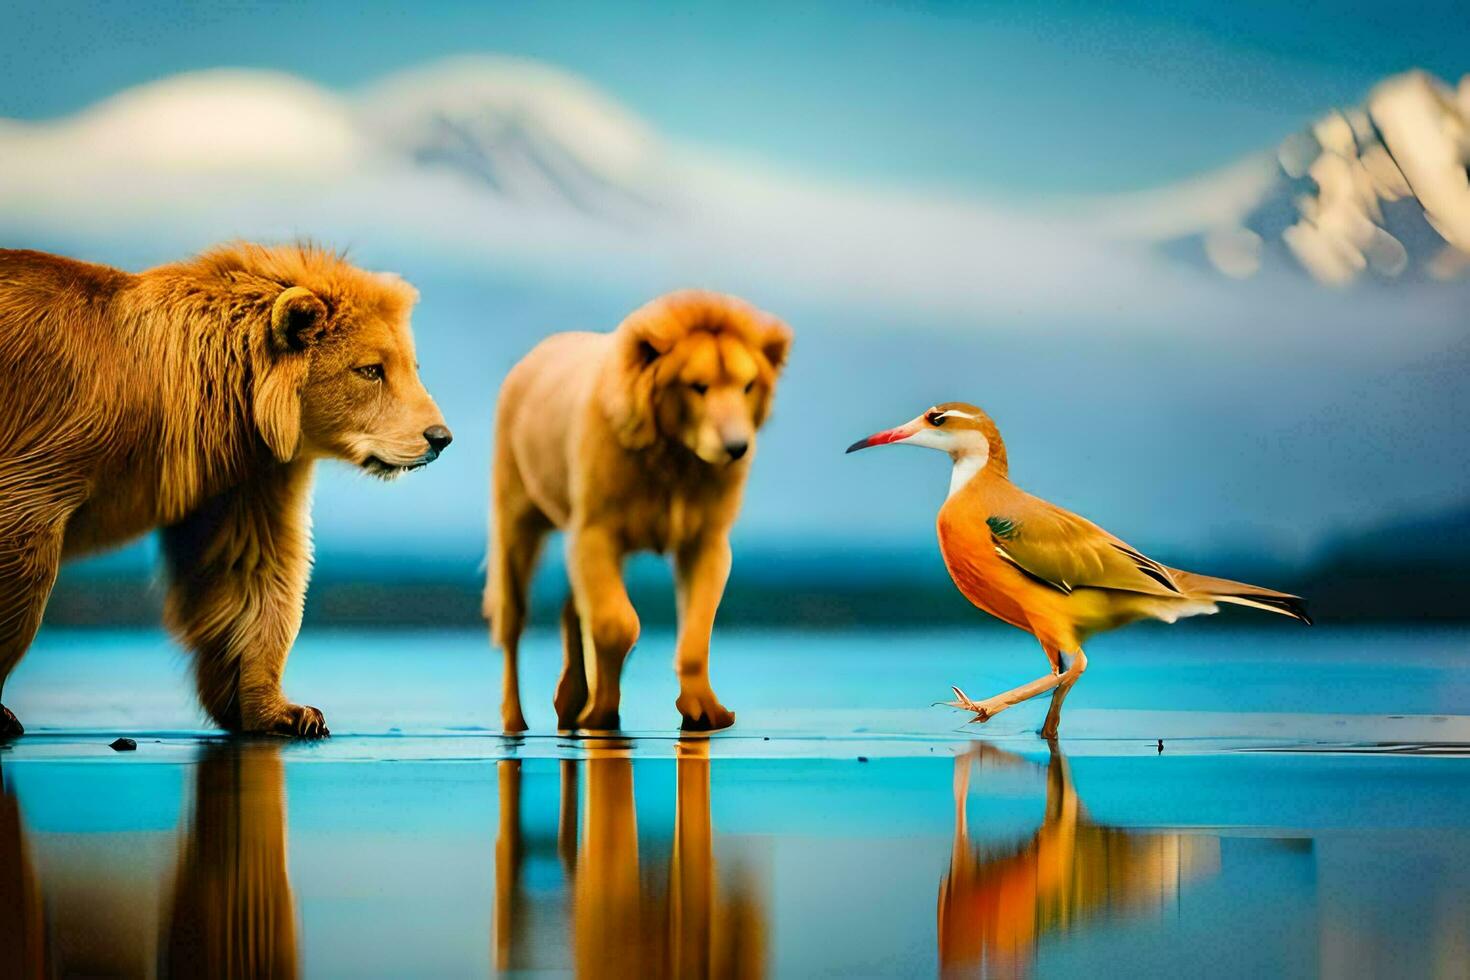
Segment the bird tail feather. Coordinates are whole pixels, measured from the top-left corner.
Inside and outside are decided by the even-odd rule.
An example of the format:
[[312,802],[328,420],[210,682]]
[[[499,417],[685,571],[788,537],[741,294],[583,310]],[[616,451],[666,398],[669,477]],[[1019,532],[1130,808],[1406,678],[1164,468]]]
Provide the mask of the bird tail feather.
[[1230,580],[1171,569],[1173,577],[1185,593],[1214,601],[1256,608],[1294,618],[1308,625],[1314,622],[1308,613],[1305,600],[1298,596]]

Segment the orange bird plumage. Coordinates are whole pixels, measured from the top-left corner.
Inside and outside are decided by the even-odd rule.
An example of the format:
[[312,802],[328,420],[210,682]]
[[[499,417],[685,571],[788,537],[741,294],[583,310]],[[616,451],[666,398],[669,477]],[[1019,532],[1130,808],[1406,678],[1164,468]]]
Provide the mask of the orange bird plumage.
[[1250,606],[1311,622],[1300,597],[1251,585],[1175,569],[1156,562],[1090,521],[1023,491],[1009,481],[1006,448],[993,421],[982,410],[963,402],[939,404],[903,425],[857,441],[847,452],[879,445],[911,444],[949,453],[954,464],[949,495],[938,514],[937,531],[943,559],[957,588],[978,608],[1037,637],[1052,667],[1049,675],[977,703],[955,687],[956,701],[946,703],[975,713],[975,721],[984,722],[1006,708],[1049,691],[1055,691],[1041,734],[1051,739],[1057,734],[1063,700],[1087,666],[1082,646],[1091,635],[1147,618],[1173,622],[1182,617],[1215,612],[1220,602]]

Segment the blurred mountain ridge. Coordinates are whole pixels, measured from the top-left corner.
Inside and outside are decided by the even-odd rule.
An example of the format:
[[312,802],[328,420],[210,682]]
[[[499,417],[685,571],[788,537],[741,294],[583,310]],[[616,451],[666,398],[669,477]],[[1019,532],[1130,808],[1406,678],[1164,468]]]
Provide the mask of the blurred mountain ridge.
[[426,169],[441,170],[527,207],[564,207],[617,223],[664,209],[670,173],[664,147],[644,121],[575,76],[539,62],[506,57],[460,57],[394,75],[356,96],[358,118],[383,146]]

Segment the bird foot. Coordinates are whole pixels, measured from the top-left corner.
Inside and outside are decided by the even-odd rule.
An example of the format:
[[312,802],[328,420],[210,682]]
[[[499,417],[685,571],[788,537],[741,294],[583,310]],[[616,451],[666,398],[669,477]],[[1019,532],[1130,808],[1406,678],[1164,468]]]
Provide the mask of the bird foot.
[[951,686],[956,700],[952,701],[936,702],[939,704],[974,713],[975,717],[971,719],[969,723],[983,723],[989,720],[992,713],[985,705],[970,698],[960,689],[956,686]]

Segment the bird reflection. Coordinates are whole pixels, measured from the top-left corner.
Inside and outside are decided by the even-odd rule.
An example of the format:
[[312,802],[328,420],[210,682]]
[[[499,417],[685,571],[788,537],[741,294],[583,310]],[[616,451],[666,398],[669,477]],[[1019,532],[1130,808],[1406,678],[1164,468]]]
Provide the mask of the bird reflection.
[[966,804],[972,771],[1006,767],[1041,768],[1027,759],[982,742],[955,760],[956,825],[949,871],[941,883],[938,914],[939,957],[944,975],[1024,976],[1030,969],[1039,938],[1048,932],[1069,930],[1089,920],[1127,913],[1159,914],[1174,901],[1185,882],[1219,872],[1219,839],[1173,833],[1134,832],[1095,824],[1088,816],[1076,792],[1065,756],[1053,746],[1046,771],[1047,786],[1045,814],[1040,826],[1028,840],[1008,847],[977,846],[970,838]]
[[49,976],[53,972],[48,962],[45,940],[45,918],[36,874],[32,863],[16,797],[5,779],[4,764],[0,762],[0,976],[22,978]]
[[[674,835],[666,866],[660,854],[647,862],[641,857],[630,746],[625,742],[601,742],[589,749],[586,762],[562,761],[560,817],[556,841],[526,841],[521,824],[521,769],[518,760],[499,763],[500,824],[496,850],[497,860],[494,959],[498,970],[569,969],[582,977],[751,977],[763,975],[766,953],[763,907],[750,879],[741,873],[722,875],[715,862],[710,814],[710,766],[707,740],[693,739],[678,743]],[[568,884],[565,895],[553,902],[528,896],[521,879],[525,864],[554,849]],[[579,775],[586,778],[580,829],[578,825]],[[549,962],[556,950],[570,950],[570,963]],[[547,935],[559,927],[571,935]]]
[[298,973],[294,903],[287,875],[284,788],[284,769],[278,745],[266,741],[209,745],[197,770],[192,817],[181,849],[163,945],[167,976],[224,978],[293,977]]

